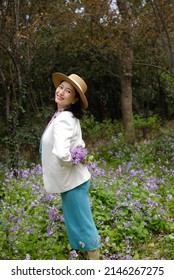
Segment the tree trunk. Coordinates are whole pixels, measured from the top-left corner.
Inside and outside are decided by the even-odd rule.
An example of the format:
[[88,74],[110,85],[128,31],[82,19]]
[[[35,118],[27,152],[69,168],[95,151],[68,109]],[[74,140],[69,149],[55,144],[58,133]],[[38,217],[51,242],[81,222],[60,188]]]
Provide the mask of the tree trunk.
[[135,130],[133,121],[132,98],[132,76],[133,54],[133,43],[132,45],[133,37],[132,30],[130,22],[131,16],[131,10],[130,10],[128,1],[124,0],[117,0],[117,2],[122,19],[123,28],[122,31],[122,45],[120,59],[121,57],[120,65],[121,63],[121,88],[122,94],[121,98],[122,106],[122,117],[126,142],[130,143],[134,143],[135,141]]
[[[121,97],[122,107],[122,118],[124,129],[125,134],[125,138],[126,142],[130,143],[134,143],[135,141],[135,132],[133,120],[132,101],[132,86],[131,82],[132,78],[131,75],[132,75],[129,69],[131,68],[130,56],[128,56],[124,54],[121,58],[121,66],[122,70],[121,77],[121,87],[122,93]],[[126,53],[130,53],[130,51]]]

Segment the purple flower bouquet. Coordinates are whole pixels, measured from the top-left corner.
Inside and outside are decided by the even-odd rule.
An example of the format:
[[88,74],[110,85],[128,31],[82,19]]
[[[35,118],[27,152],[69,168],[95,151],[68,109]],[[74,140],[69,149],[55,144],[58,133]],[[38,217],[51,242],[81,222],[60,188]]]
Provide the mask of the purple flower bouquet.
[[77,147],[72,150],[71,151],[71,159],[73,164],[77,165],[81,163],[85,163],[85,160],[87,156],[87,150],[80,145],[77,146]]

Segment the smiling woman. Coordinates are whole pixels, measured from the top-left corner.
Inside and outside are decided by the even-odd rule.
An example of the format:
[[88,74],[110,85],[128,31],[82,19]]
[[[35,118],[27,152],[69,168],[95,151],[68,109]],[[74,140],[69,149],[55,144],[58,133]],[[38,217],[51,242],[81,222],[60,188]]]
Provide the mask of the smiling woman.
[[66,228],[70,244],[73,250],[80,250],[87,251],[89,259],[99,259],[99,254],[100,238],[93,219],[89,201],[89,196],[90,180],[91,176],[86,166],[84,166],[80,160],[77,165],[72,158],[72,151],[78,147],[80,147],[85,150],[85,144],[82,138],[81,126],[79,120],[82,116],[83,109],[87,108],[88,104],[86,97],[87,86],[82,78],[75,74],[68,76],[61,73],[53,73],[53,82],[55,86],[55,101],[57,105],[57,110],[47,127],[42,136],[41,142],[42,150],[42,158],[43,178],[45,190],[49,193],[60,193],[62,200],[62,206]]

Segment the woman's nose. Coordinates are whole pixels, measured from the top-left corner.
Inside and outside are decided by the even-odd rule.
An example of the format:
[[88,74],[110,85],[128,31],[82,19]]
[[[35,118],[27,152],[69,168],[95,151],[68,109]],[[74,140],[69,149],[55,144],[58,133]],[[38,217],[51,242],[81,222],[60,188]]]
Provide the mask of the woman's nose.
[[64,94],[64,89],[62,89],[64,88],[60,89],[59,93],[62,95]]
[[56,92],[57,93],[61,95],[63,94],[64,90],[65,89],[60,88],[62,89],[58,88]]

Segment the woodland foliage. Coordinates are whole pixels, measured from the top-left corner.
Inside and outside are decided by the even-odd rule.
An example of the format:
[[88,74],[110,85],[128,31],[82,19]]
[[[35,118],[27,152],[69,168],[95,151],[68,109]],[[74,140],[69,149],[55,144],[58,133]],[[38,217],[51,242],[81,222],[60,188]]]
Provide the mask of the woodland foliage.
[[88,84],[87,97],[89,101],[88,113],[93,115],[96,121],[102,122],[106,120],[121,120],[128,142],[135,142],[136,136],[134,124],[134,114],[146,119],[158,115],[162,120],[173,118],[173,92],[174,84],[173,80],[174,70],[173,45],[174,3],[170,0],[128,0],[107,1],[97,0],[93,1],[81,0],[70,1],[56,0],[51,1],[45,0],[0,0],[0,7],[0,94],[0,104],[1,136],[2,147],[8,150],[16,164],[18,155],[16,153],[24,143],[30,142],[30,150],[32,145],[39,146],[39,139],[35,136],[40,134],[53,112],[54,89],[51,78],[52,73],[58,71],[68,74],[74,72],[82,76]]

